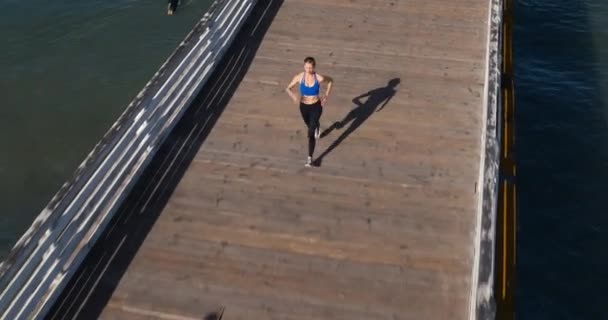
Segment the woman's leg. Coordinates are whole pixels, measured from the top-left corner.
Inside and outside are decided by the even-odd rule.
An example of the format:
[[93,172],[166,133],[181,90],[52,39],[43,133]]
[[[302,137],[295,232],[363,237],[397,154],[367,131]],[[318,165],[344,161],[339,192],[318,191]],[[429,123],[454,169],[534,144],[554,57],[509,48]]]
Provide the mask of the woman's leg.
[[321,135],[320,128],[320,118],[322,114],[323,108],[320,103],[321,102],[319,102],[314,105],[314,109],[313,111],[314,125],[315,138],[318,139],[320,138],[320,133]]
[[313,105],[309,106],[308,130],[309,146],[309,157],[312,157],[313,155],[316,143],[316,134],[319,127],[319,122],[322,112],[322,108],[319,102],[318,102]]
[[300,103],[300,112],[305,125],[308,125],[309,121],[309,116],[310,110],[309,106],[302,103]]
[[300,111],[303,119],[307,127],[308,147],[308,156],[305,166],[312,166],[312,157],[314,150],[315,146],[314,129],[314,123],[313,106],[300,103]]

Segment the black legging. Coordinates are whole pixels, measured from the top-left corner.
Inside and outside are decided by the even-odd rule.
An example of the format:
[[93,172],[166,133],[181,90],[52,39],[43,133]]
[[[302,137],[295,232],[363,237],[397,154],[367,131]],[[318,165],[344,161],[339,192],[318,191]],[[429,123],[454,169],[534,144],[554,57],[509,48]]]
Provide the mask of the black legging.
[[319,100],[315,103],[310,105],[300,102],[300,109],[302,117],[308,129],[308,137],[309,141],[308,156],[312,157],[315,147],[316,142],[315,135],[315,130],[319,128],[320,124],[318,123],[322,113],[322,107]]

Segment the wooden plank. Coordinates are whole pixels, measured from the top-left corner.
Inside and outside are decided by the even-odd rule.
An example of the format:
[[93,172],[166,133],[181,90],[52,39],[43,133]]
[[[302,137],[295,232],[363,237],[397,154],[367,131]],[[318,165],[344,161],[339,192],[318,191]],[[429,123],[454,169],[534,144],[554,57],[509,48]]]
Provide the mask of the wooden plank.
[[[442,277],[427,270],[415,270],[407,267],[378,264],[364,265],[347,261],[297,255],[279,251],[263,250],[231,244],[200,242],[180,237],[176,246],[192,250],[181,252],[159,248],[147,251],[146,258],[148,263],[137,266],[140,273],[125,280],[124,284],[129,287],[130,296],[126,299],[131,303],[153,309],[163,300],[171,301],[170,305],[181,305],[186,313],[195,314],[204,303],[226,304],[228,312],[244,315],[264,311],[263,305],[282,309],[282,314],[271,312],[276,317],[304,315],[320,307],[333,310],[335,314],[350,314],[356,318],[373,311],[375,318],[397,314],[405,301],[414,305],[432,296],[439,301],[449,299],[448,289],[442,281]],[[146,292],[156,287],[166,287],[171,285],[178,286],[181,290],[170,297]],[[430,316],[443,314],[444,310],[434,310],[430,306],[423,312]],[[383,279],[377,279],[369,273],[384,273]],[[198,303],[183,303],[188,300],[196,300]],[[404,292],[403,287],[417,289]]]

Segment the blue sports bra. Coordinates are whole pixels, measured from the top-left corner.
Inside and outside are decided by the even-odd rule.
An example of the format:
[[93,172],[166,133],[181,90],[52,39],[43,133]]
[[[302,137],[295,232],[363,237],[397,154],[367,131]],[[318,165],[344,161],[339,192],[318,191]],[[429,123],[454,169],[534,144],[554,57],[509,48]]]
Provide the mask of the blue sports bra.
[[305,73],[303,76],[300,83],[300,94],[303,96],[318,96],[320,87],[315,72],[315,74],[313,74],[315,80],[313,86],[309,87],[306,86],[305,81]]

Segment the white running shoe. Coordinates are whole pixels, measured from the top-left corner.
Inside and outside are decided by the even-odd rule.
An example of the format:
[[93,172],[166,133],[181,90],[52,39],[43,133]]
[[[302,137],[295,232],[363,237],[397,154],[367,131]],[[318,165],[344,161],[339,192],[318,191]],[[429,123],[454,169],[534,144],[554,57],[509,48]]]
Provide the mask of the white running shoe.
[[309,156],[307,159],[306,163],[305,164],[306,167],[311,167],[312,165],[312,157]]
[[321,134],[320,128],[318,126],[315,130],[315,139],[319,139]]

